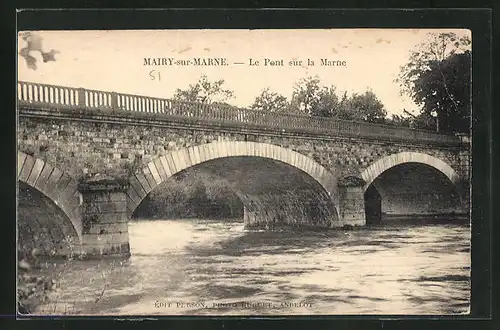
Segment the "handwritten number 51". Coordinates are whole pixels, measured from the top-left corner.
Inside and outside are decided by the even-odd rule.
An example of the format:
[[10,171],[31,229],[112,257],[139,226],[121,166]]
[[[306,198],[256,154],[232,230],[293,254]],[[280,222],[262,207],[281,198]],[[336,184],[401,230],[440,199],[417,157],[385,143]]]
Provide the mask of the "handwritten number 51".
[[155,70],[152,70],[149,72],[150,80],[156,80],[160,81],[161,80],[161,76],[160,72],[159,72]]

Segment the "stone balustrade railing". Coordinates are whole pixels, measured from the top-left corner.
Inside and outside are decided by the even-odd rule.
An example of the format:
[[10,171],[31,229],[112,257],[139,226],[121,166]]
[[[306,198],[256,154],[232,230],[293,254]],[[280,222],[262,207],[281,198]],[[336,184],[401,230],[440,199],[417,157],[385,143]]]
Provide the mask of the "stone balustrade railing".
[[283,113],[273,113],[234,107],[229,105],[196,103],[112,92],[18,81],[18,104],[43,107],[56,106],[61,108],[94,109],[151,113],[206,119],[224,122],[236,122],[280,129],[287,129],[315,131],[321,134],[379,138],[394,140],[425,141],[447,143],[460,143],[461,139],[457,136],[437,133],[432,131],[407,128],[361,122]]

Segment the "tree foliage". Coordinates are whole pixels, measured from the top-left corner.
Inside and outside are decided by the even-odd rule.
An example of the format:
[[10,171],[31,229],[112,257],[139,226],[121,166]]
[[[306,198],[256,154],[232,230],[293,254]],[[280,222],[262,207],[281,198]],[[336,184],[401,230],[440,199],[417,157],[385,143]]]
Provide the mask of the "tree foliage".
[[134,218],[153,218],[168,219],[191,218],[215,219],[232,218],[243,218],[243,206],[239,198],[231,189],[229,184],[224,180],[213,177],[210,173],[202,170],[192,168],[178,174],[151,192],[138,207],[134,214]]
[[437,124],[436,118],[429,114],[425,113],[420,113],[417,115],[411,115],[407,114],[401,115],[394,114],[386,120],[386,124],[402,127],[406,127],[410,128],[421,129],[436,130]]
[[354,93],[349,99],[348,98],[341,109],[340,118],[344,119],[357,120],[365,121],[375,123],[383,123],[387,114],[383,104],[372,91],[366,91],[365,93],[361,94]]
[[286,97],[270,90],[269,86],[263,90],[259,96],[257,96],[254,102],[250,108],[256,110],[273,113],[278,112],[288,112],[290,106],[288,101]]
[[[293,113],[314,116],[373,122],[384,122],[386,114],[384,106],[374,93],[370,90],[361,94],[357,93],[348,96],[346,91],[340,98],[335,86],[323,86],[319,78],[310,76],[299,80],[295,83],[290,101],[284,96],[271,90],[269,87],[262,90],[249,108],[267,113]],[[189,86],[186,90],[178,89],[174,97],[177,100],[222,105],[226,108],[231,106],[224,101],[233,96],[233,91],[223,88],[224,80],[220,80],[213,82],[209,81],[204,74],[197,83]]]
[[372,91],[367,91],[362,94],[356,93],[350,96],[345,91],[340,98],[335,86],[322,86],[318,77],[308,77],[300,80],[295,84],[291,102],[291,107],[296,112],[313,116],[328,117],[349,120],[357,120],[371,122],[384,122],[386,111],[383,104]]
[[411,127],[412,125],[412,117],[407,116],[404,115],[392,114],[390,118],[387,121],[388,124],[391,124],[395,126],[406,127]]
[[471,104],[470,94],[471,64],[470,40],[466,37],[459,37],[453,33],[442,33],[440,34],[429,34],[428,40],[411,51],[409,63],[401,67],[399,76],[397,80],[400,84],[402,93],[409,95],[415,103],[421,106],[421,113],[424,118],[428,117],[437,116],[440,130],[448,132],[469,132]]
[[292,97],[291,104],[291,111],[304,114],[311,115],[314,113],[314,109],[317,105],[319,101],[320,97],[320,81],[318,77],[309,77],[301,79],[294,84]]
[[177,89],[173,99],[183,101],[205,103],[224,102],[233,97],[234,92],[228,89],[224,89],[223,84],[224,86],[225,80],[223,79],[217,80],[212,82],[208,80],[207,75],[202,75],[199,80],[196,84],[190,84],[188,88],[184,90],[180,89]]
[[337,95],[335,86],[328,87],[323,87],[317,91],[317,95],[309,113],[313,116],[328,117],[336,117],[336,114],[339,114],[343,106],[340,101]]

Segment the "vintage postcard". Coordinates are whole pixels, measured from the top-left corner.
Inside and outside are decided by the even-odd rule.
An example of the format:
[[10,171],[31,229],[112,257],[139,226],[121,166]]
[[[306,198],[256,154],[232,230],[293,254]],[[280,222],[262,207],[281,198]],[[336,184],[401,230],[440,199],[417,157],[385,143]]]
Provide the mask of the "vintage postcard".
[[305,30],[144,30],[18,31],[17,134],[18,205],[17,210],[18,308],[21,315],[456,315],[470,313],[470,278],[471,68],[472,34],[466,29],[313,29]]

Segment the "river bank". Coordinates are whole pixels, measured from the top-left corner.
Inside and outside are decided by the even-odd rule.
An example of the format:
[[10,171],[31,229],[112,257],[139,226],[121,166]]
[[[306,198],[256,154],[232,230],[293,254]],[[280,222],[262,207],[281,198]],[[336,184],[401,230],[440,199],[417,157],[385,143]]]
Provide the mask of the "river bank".
[[56,288],[56,282],[54,278],[46,276],[39,275],[40,266],[37,259],[33,258],[23,258],[18,262],[17,281],[17,296],[18,314],[31,314],[35,312],[38,306],[48,301],[48,293]]

